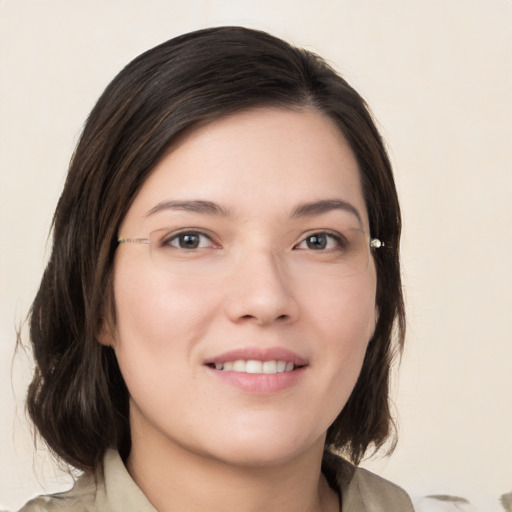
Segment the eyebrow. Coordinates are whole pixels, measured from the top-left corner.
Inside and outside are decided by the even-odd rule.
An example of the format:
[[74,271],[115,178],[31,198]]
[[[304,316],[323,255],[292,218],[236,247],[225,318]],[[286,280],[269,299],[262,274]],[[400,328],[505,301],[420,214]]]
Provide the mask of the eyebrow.
[[[174,210],[180,210],[195,213],[227,217],[231,215],[229,210],[211,201],[203,200],[166,200],[159,203],[148,212],[147,216],[169,209]],[[340,199],[326,199],[300,204],[293,210],[291,218],[310,217],[323,214],[333,210],[342,210],[352,213],[358,220],[361,225],[363,225],[362,216],[355,206],[348,202]]]
[[214,202],[202,200],[187,200],[183,201],[177,200],[167,200],[161,202],[151,209],[146,215],[149,216],[164,210],[171,209],[180,210],[195,213],[213,215],[226,217],[229,216],[229,211]]
[[317,201],[300,204],[300,205],[296,207],[292,213],[292,217],[308,217],[322,214],[334,210],[341,210],[349,212],[355,215],[362,227],[363,224],[362,217],[358,209],[349,202],[339,199],[326,199]]

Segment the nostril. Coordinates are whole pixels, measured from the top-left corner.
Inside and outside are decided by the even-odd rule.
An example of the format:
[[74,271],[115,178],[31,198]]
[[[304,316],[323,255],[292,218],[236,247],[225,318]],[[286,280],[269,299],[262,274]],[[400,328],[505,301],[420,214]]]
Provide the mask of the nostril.
[[[255,315],[248,314],[241,316],[239,320],[247,321],[251,321],[258,320],[258,315]],[[286,322],[290,320],[290,315],[284,314],[277,316],[274,321],[282,322]]]

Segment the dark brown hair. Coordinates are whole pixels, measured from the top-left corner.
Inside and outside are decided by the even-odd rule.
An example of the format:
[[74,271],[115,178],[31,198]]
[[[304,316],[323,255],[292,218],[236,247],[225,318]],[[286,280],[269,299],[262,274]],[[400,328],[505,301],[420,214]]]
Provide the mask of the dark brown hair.
[[107,448],[116,447],[126,456],[130,448],[128,393],[112,349],[99,344],[96,337],[103,318],[114,306],[112,291],[113,266],[118,227],[143,183],[177,136],[199,124],[251,107],[264,105],[286,108],[313,107],[333,120],[348,141],[358,161],[372,234],[385,242],[384,248],[374,252],[377,271],[377,304],[379,315],[375,333],[368,348],[362,370],[350,399],[328,431],[326,445],[341,451],[356,464],[370,446],[380,447],[389,436],[392,423],[389,407],[389,373],[394,350],[403,343],[404,315],[399,262],[400,211],[390,164],[382,141],[363,98],[320,58],[263,32],[237,27],[222,27],[198,31],[172,39],[137,57],[111,82],[91,112],[71,162],[65,186],[53,219],[53,249],[31,312],[30,333],[36,364],[28,395],[28,411],[38,431],[54,453],[73,466],[85,470],[97,469]]

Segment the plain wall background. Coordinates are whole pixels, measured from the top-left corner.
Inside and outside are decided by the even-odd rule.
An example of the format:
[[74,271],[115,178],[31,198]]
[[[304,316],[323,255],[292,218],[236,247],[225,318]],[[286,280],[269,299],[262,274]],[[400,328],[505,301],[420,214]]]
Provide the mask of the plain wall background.
[[500,510],[497,497],[512,490],[512,206],[511,148],[512,142],[512,2],[508,0],[217,0],[87,0],[0,0],[0,401],[0,508],[16,509],[35,494],[66,487],[68,480],[57,473],[42,450],[36,455],[24,415],[23,400],[30,373],[29,357],[21,351],[11,369],[16,327],[25,316],[43,270],[52,213],[64,181],[67,165],[85,118],[105,86],[124,65],[142,51],[183,32],[214,25],[239,24],[266,30],[325,56],[369,102],[390,148],[404,215],[403,259],[405,288],[409,318],[407,345],[395,391],[396,407],[400,414],[400,441],[394,456],[365,464],[405,488],[413,495],[446,494],[465,496],[480,510]]

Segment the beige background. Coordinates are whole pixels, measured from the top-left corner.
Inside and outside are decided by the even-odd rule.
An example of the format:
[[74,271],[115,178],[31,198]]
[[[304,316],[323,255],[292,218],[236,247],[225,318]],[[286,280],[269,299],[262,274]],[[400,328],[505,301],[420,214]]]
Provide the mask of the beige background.
[[512,4],[510,0],[90,0],[0,0],[0,401],[0,508],[14,509],[36,493],[66,487],[66,480],[57,474],[42,452],[34,459],[33,444],[24,418],[23,399],[29,373],[28,357],[21,352],[10,371],[17,324],[23,319],[38,284],[46,252],[46,235],[70,157],[82,125],[95,100],[115,73],[138,53],[180,33],[210,25],[239,24],[264,29],[326,56],[369,101],[389,144],[403,207],[405,230],[403,244],[404,273],[409,319],[407,346],[396,391],[396,406],[400,413],[400,442],[394,456],[368,463],[370,467],[403,486],[416,498],[429,493],[460,495],[470,499],[475,510],[500,510],[497,496],[512,489],[512,205],[511,149],[512,141]]

